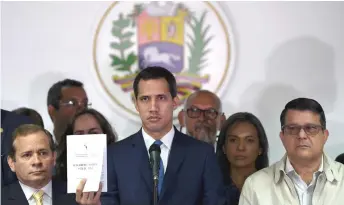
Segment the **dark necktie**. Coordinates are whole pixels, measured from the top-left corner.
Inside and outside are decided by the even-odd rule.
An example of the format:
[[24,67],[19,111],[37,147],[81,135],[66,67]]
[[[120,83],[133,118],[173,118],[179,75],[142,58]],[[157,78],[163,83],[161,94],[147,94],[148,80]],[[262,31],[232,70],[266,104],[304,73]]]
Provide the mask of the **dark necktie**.
[[[158,189],[158,196],[160,196],[161,191],[163,182],[164,174],[164,167],[163,162],[160,156],[159,176]],[[159,140],[157,140],[153,143],[158,145],[161,146],[162,144],[163,143]]]

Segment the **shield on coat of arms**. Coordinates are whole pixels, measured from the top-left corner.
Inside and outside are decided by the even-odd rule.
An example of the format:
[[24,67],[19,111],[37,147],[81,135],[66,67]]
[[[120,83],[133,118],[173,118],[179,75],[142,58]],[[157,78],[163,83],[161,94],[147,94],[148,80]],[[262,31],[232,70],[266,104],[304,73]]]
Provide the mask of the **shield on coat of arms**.
[[[115,2],[108,9],[99,23],[94,40],[94,63],[98,78],[108,97],[115,108],[128,117],[136,121],[140,120],[133,102],[133,82],[138,72],[149,66],[160,66],[166,68],[175,75],[177,82],[177,90],[181,105],[190,94],[201,89],[206,89],[221,95],[230,78],[234,63],[234,53],[232,29],[222,5],[218,3],[200,2],[142,2],[138,3],[130,2]],[[176,117],[178,110],[173,117]],[[179,111],[183,106],[179,106]]]

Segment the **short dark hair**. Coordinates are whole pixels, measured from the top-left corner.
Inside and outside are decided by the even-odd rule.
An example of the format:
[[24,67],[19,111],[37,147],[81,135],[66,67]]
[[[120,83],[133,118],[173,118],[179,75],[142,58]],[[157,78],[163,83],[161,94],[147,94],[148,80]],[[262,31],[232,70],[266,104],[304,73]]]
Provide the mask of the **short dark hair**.
[[285,124],[285,118],[288,110],[308,111],[315,112],[313,113],[319,114],[320,118],[320,122],[323,129],[326,129],[326,119],[324,111],[322,107],[316,100],[307,98],[298,98],[288,102],[285,106],[285,107],[281,113],[280,118],[281,127],[283,127]]
[[226,120],[221,129],[218,139],[216,153],[221,170],[222,171],[225,184],[229,184],[230,180],[230,175],[229,177],[230,169],[230,164],[222,148],[226,142],[228,131],[232,126],[239,122],[247,122],[251,124],[256,128],[258,135],[259,141],[259,145],[262,151],[260,155],[257,158],[255,164],[257,171],[269,166],[269,157],[268,159],[269,146],[267,136],[264,128],[261,122],[256,116],[251,113],[245,112],[239,112],[232,115]]
[[51,86],[48,92],[47,101],[47,106],[52,105],[55,109],[59,109],[59,100],[61,100],[62,96],[62,89],[66,87],[83,87],[83,83],[82,83],[79,81],[71,79],[65,79],[61,81],[59,81]]
[[104,134],[106,134],[107,138],[107,145],[109,145],[115,143],[117,139],[118,138],[116,133],[108,121],[101,113],[94,109],[88,108],[75,115],[73,119],[71,124],[69,124],[65,132],[59,139],[61,140],[58,145],[58,150],[59,156],[57,157],[56,168],[56,173],[58,178],[62,180],[67,180],[67,139],[66,139],[68,135],[73,135],[74,128],[76,120],[81,116],[87,114],[91,115],[96,119],[100,126]]
[[11,148],[8,155],[11,158],[15,161],[15,157],[16,149],[14,145],[14,141],[19,137],[24,137],[28,135],[40,132],[43,132],[48,136],[49,140],[49,145],[52,152],[54,152],[56,149],[55,143],[54,142],[53,137],[49,131],[38,125],[34,124],[23,124],[16,128],[12,135]]
[[338,155],[335,160],[336,161],[342,164],[344,164],[344,153],[343,153],[339,155]]
[[44,128],[44,123],[42,118],[40,114],[35,110],[30,108],[25,107],[22,107],[18,108],[12,111],[13,112],[19,115],[21,115],[29,117],[35,124],[39,125]]
[[151,66],[153,67],[148,67],[139,72],[135,78],[133,85],[135,97],[137,100],[138,92],[139,88],[138,87],[140,80],[145,80],[160,79],[162,78],[166,80],[168,84],[170,93],[172,97],[173,98],[177,96],[177,91],[176,80],[174,76],[171,72],[166,69],[162,67],[156,66]]

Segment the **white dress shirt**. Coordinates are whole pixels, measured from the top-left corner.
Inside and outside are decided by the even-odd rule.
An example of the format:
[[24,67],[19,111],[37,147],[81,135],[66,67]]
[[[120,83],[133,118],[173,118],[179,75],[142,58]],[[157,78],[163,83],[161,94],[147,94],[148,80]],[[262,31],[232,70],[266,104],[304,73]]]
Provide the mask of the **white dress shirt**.
[[315,188],[316,182],[321,172],[323,172],[323,158],[322,158],[320,167],[319,168],[317,172],[313,173],[313,177],[311,183],[308,185],[303,181],[301,177],[297,174],[290,162],[289,158],[287,156],[286,163],[286,174],[290,177],[293,182],[297,192],[300,204],[301,205],[312,205],[312,199]]
[[[171,150],[172,142],[174,137],[175,131],[173,125],[171,129],[165,136],[163,136],[160,140],[162,143],[160,147],[161,149],[161,155],[160,155],[163,162],[164,168],[164,172],[165,174],[168,163],[168,158]],[[144,130],[142,127],[142,133],[143,137],[146,147],[149,156],[149,149],[152,144],[156,141],[153,137],[149,136]]]
[[[36,189],[31,187],[30,187],[24,184],[19,181],[19,183],[24,193],[29,205],[36,205],[36,202],[32,195],[38,191],[40,191]],[[43,205],[52,205],[52,182],[51,180],[48,184],[41,189],[42,190],[44,191],[43,200]]]

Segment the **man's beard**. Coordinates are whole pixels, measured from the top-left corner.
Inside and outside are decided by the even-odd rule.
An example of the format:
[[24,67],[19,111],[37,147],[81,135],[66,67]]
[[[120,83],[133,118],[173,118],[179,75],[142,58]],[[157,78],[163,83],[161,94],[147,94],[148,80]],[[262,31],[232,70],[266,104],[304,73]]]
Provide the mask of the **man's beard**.
[[199,140],[206,142],[210,144],[214,144],[214,137],[211,130],[210,125],[206,125],[203,123],[196,123],[195,128],[195,130],[194,137],[198,139]]

